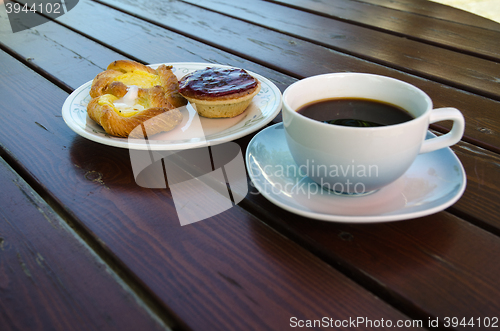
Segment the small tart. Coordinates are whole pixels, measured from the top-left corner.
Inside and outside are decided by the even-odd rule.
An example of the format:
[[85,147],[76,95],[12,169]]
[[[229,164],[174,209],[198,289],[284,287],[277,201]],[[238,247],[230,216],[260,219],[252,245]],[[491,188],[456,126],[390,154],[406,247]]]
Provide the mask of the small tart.
[[253,98],[260,90],[260,82],[255,78],[242,69],[232,68],[227,68],[207,67],[206,69],[198,70],[183,77],[179,83],[179,93],[191,103],[195,105],[198,113],[202,116],[210,118],[223,118],[234,117],[244,112],[251,102]]
[[[182,121],[182,115],[177,108],[185,105],[187,101],[178,92],[178,80],[171,70],[171,66],[160,65],[156,70],[136,62],[125,60],[119,60],[110,64],[106,71],[99,73],[93,81],[90,93],[92,99],[87,108],[88,116],[101,125],[107,133],[114,136],[125,137],[144,134],[151,135],[161,132],[172,130]],[[133,130],[138,126],[143,125],[143,130]]]

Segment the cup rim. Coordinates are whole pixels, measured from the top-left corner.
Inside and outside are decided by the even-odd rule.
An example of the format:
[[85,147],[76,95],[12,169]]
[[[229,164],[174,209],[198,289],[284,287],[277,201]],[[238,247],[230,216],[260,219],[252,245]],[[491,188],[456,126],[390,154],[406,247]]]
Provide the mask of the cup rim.
[[[410,83],[394,78],[382,75],[366,73],[350,72],[344,73],[343,71],[338,73],[329,73],[311,76],[305,78],[297,81],[287,87],[283,93],[283,110],[309,122],[325,127],[333,127],[337,130],[363,130],[364,133],[368,130],[388,130],[392,128],[412,124],[419,120],[423,120],[424,116],[429,113],[433,108],[432,99],[421,89]],[[292,88],[296,87],[299,84],[311,80],[320,79],[329,76],[357,76],[374,77],[391,81],[396,82],[399,84],[405,85],[418,92],[425,100],[428,106],[422,114],[408,121],[400,123],[376,127],[360,127],[342,126],[338,125],[334,126],[330,124],[321,122],[307,117],[292,109],[287,102],[287,96]],[[379,100],[385,102],[385,100]],[[341,99],[342,97],[337,98]]]

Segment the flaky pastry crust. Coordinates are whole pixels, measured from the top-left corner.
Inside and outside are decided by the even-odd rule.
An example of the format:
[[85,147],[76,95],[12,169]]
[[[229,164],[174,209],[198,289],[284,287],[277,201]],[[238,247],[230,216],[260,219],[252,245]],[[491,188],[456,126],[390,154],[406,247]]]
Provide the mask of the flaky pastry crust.
[[[106,71],[99,73],[92,82],[90,94],[92,98],[86,109],[90,118],[100,124],[107,133],[114,136],[136,138],[153,135],[160,132],[170,131],[182,121],[182,115],[177,108],[186,105],[187,100],[178,93],[178,80],[171,70],[171,66],[160,65],[156,70],[137,62],[126,60],[118,60],[110,64]],[[141,76],[146,76],[149,80],[145,81],[145,85],[138,84],[138,96],[137,101],[144,109],[131,116],[121,116],[112,102],[106,102],[108,98],[119,99],[126,95],[129,86],[119,79],[135,79],[140,82]],[[142,130],[133,130],[137,127],[142,125]]]

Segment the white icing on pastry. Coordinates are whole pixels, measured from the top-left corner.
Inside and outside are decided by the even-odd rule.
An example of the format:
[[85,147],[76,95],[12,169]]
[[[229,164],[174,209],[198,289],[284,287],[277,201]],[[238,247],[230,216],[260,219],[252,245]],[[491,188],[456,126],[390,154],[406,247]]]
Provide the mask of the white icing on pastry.
[[141,111],[145,109],[144,107],[136,102],[138,95],[139,88],[135,85],[131,85],[128,89],[127,93],[121,98],[114,101],[113,104],[115,108],[119,110],[123,114]]

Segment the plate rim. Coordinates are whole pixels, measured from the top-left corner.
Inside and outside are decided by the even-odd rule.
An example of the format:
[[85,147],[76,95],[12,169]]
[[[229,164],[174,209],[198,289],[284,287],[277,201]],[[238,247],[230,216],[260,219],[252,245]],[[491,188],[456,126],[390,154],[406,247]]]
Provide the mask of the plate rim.
[[[466,188],[467,179],[465,170],[460,160],[454,152],[449,147],[445,147],[453,157],[455,162],[459,165],[459,169],[461,173],[461,185],[457,192],[452,198],[437,206],[419,211],[401,214],[362,216],[364,215],[337,215],[301,210],[277,200],[272,196],[263,190],[261,186],[254,181],[254,176],[251,171],[247,171],[254,187],[268,200],[272,203],[286,210],[295,214],[317,220],[340,223],[364,224],[400,221],[417,218],[433,214],[443,210],[454,204],[463,194]],[[277,126],[284,125],[280,122],[268,127],[259,132],[252,138],[247,147],[245,154],[245,166],[250,170],[250,146],[259,138],[258,136],[268,130],[276,129]],[[431,131],[426,131],[432,135],[435,136]]]
[[[244,129],[234,133],[213,139],[206,139],[199,142],[192,142],[184,144],[178,144],[172,145],[167,143],[161,144],[135,143],[126,138],[115,137],[109,136],[108,139],[93,134],[70,119],[71,105],[75,97],[89,86],[93,80],[88,81],[77,88],[66,98],[62,106],[62,117],[67,126],[74,132],[82,137],[104,145],[121,148],[139,150],[181,150],[197,148],[205,146],[211,146],[239,139],[260,129],[269,123],[278,115],[282,108],[282,93],[272,81],[265,77],[252,71],[243,68],[246,72],[268,85],[279,100],[273,102],[276,106],[264,119]],[[224,68],[239,68],[239,67],[214,63],[194,62],[165,62],[163,63],[157,63],[146,65],[152,68],[156,68],[162,64],[174,66],[175,68],[183,66],[212,66]]]

